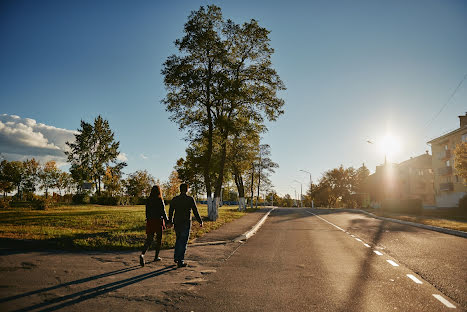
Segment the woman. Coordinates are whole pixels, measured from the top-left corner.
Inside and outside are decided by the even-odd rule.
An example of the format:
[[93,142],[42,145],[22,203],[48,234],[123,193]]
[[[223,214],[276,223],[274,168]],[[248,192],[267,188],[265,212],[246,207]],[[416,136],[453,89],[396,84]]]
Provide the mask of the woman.
[[154,185],[152,189],[146,204],[146,231],[147,237],[142,252],[140,256],[140,265],[144,267],[145,263],[144,256],[150,247],[152,243],[154,238],[154,234],[156,234],[155,257],[154,261],[161,261],[159,254],[161,246],[162,233],[165,228],[165,224],[168,220],[165,210],[164,200],[163,199],[159,185]]

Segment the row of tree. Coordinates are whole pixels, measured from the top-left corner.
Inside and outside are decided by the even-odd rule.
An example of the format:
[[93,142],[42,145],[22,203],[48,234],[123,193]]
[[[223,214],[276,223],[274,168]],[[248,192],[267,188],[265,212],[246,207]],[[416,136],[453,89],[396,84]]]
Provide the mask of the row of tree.
[[252,198],[254,185],[259,189],[267,177],[265,173],[273,171],[278,165],[269,160],[270,146],[260,144],[260,135],[266,131],[265,121],[275,121],[283,112],[284,101],[277,96],[277,92],[286,88],[272,66],[271,57],[274,51],[270,46],[269,31],[253,20],[240,25],[230,20],[225,20],[219,7],[211,5],[206,8],[202,7],[197,11],[192,12],[185,25],[183,38],[176,40],[175,44],[179,51],[178,55],[171,55],[164,64],[162,71],[167,92],[166,96],[162,102],[171,114],[171,120],[177,123],[180,129],[186,131],[190,145],[186,150],[186,157],[177,161],[176,168],[180,178],[192,185],[196,192],[202,192],[207,195],[208,215],[211,220],[217,219],[222,187],[229,180],[234,180],[239,195],[240,209],[246,209],[245,193],[246,181],[250,179],[250,194]]
[[74,183],[74,182],[69,173],[61,171],[57,166],[55,161],[48,161],[42,165],[33,158],[23,161],[12,161],[2,160],[0,164],[0,191],[5,196],[16,189],[17,195],[21,200],[24,193],[33,193],[40,190],[46,191],[45,192],[46,199],[50,189],[58,189],[59,193],[71,193]]

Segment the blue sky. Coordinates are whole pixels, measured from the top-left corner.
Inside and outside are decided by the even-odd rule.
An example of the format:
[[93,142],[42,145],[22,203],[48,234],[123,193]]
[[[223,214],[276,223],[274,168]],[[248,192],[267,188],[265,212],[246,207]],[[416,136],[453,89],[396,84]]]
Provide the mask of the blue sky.
[[[276,122],[268,125],[270,130],[264,137],[264,142],[271,145],[273,158],[280,166],[272,180],[279,194],[292,193],[300,186],[292,180],[307,182],[310,178],[299,169],[311,171],[315,182],[324,171],[341,165],[359,167],[363,162],[372,170],[384,160],[384,152],[375,144],[367,144],[366,140],[380,141],[388,132],[400,140],[399,152],[390,157],[391,161],[398,162],[425,152],[428,140],[458,127],[458,116],[467,112],[467,81],[463,84],[438,117],[431,124],[427,124],[446,102],[455,88],[467,73],[467,2],[461,1],[146,1],[15,1],[0,2],[0,114],[5,114],[0,121],[14,127],[20,122],[27,137],[25,118],[33,119],[37,123],[29,128],[36,132],[45,129],[41,124],[62,129],[77,130],[81,118],[89,122],[100,113],[109,121],[128,163],[125,173],[145,168],[157,178],[166,180],[178,157],[183,157],[187,144],[160,102],[165,93],[160,69],[165,59],[175,51],[173,41],[182,36],[183,26],[191,10],[213,3],[220,6],[225,17],[240,23],[253,18],[271,31],[271,44],[275,50],[273,64],[288,88],[280,94],[285,101],[285,114]],[[1,152],[12,158],[27,157],[26,149],[11,151],[9,146],[25,141],[14,137],[15,131],[5,132],[5,127],[0,130]],[[13,121],[11,114],[21,117]],[[59,130],[65,136],[71,132]]]

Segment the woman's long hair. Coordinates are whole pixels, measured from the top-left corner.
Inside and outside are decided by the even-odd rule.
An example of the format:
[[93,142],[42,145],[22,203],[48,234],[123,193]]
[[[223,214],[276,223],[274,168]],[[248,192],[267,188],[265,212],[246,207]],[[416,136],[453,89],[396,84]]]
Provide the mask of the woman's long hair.
[[154,185],[152,188],[150,193],[149,198],[154,198],[152,199],[159,198],[163,200],[163,198],[162,193],[159,185]]

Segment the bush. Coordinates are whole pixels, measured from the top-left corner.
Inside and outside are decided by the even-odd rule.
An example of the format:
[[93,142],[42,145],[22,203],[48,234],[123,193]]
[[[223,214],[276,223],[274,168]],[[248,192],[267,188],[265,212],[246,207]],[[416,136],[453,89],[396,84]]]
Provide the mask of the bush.
[[75,204],[89,204],[90,202],[90,197],[88,194],[84,193],[80,194],[76,194],[72,196],[72,203]]
[[459,200],[459,205],[458,203],[459,209],[466,211],[467,211],[467,194],[465,195]]
[[31,204],[34,209],[41,210],[45,210],[53,206],[54,202],[53,198],[49,197],[48,198],[37,196],[35,196],[31,202]]
[[10,207],[10,204],[12,199],[9,197],[4,197],[0,198],[0,209],[6,209]]

